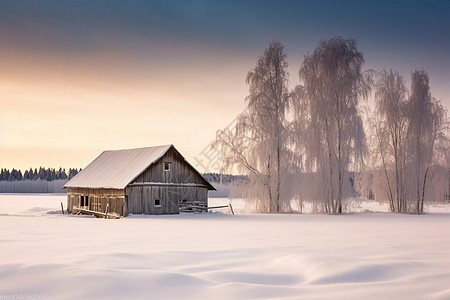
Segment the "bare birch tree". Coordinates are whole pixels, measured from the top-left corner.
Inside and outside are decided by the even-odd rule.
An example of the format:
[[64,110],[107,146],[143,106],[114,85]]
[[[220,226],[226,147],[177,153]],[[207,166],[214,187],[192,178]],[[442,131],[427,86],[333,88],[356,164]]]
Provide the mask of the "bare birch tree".
[[385,180],[385,193],[389,201],[391,212],[406,212],[407,206],[407,201],[405,193],[405,182],[404,178],[406,165],[407,133],[409,122],[407,111],[408,100],[407,91],[404,80],[397,71],[389,70],[382,70],[380,74],[375,86],[375,118],[372,123],[372,129],[374,132],[374,139],[376,142],[376,155],[381,163],[380,167]]
[[313,172],[317,172],[322,178],[321,182],[324,202],[324,212],[329,213],[342,213],[342,207],[343,187],[350,164],[359,162],[366,150],[365,137],[363,124],[359,109],[359,103],[362,98],[367,98],[372,86],[372,72],[362,70],[364,59],[363,54],[358,51],[355,40],[336,37],[329,40],[321,41],[312,55],[306,55],[299,72],[300,80],[303,86],[304,97],[297,97],[300,101],[293,106],[298,105],[307,110],[307,119],[297,119],[298,122],[306,122],[304,129],[307,135],[302,135],[303,138],[307,137],[304,143],[309,169]]
[[411,173],[414,178],[411,183],[413,187],[415,202],[415,206],[413,211],[419,214],[423,213],[423,207],[425,199],[425,193],[430,174],[430,167],[436,159],[440,149],[439,145],[446,144],[446,138],[448,130],[448,125],[447,112],[442,103],[431,96],[428,74],[423,70],[417,70],[412,73],[411,84],[411,94],[409,102],[409,116],[410,120],[408,129],[409,139],[409,161]]
[[259,59],[255,67],[248,73],[246,81],[249,86],[249,94],[246,98],[247,110],[238,116],[237,124],[234,130],[227,129],[217,132],[215,147],[221,150],[224,155],[224,168],[229,169],[236,166],[239,171],[247,175],[249,179],[247,186],[247,199],[255,204],[257,211],[270,213],[284,211],[288,211],[290,207],[289,200],[283,197],[282,188],[283,177],[289,165],[289,155],[286,113],[289,105],[288,78],[288,65],[283,45],[278,42],[273,41]]

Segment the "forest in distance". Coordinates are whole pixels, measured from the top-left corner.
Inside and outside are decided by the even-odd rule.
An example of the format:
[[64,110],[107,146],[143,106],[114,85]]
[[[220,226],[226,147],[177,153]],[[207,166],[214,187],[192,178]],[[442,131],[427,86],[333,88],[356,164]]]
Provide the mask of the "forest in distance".
[[[448,201],[450,193],[450,147],[449,120],[446,107],[431,94],[429,74],[423,69],[412,70],[409,90],[404,77],[397,71],[388,68],[378,71],[370,69],[364,70],[364,54],[358,50],[356,40],[337,36],[328,40],[321,40],[312,53],[304,55],[298,74],[300,84],[290,91],[287,55],[281,42],[272,41],[259,58],[254,68],[249,71],[246,80],[250,92],[245,99],[247,107],[236,119],[235,125],[218,131],[213,147],[222,153],[222,172],[236,170],[248,177],[243,189],[245,199],[254,206],[257,212],[269,213],[290,212],[294,205],[301,208],[306,203],[311,204],[315,213],[339,214],[344,212],[346,200],[352,198],[352,183],[359,196],[389,203],[390,212],[423,214],[424,203],[434,201]],[[374,106],[364,105],[371,95],[374,100]],[[353,181],[349,180],[351,173],[355,174]]]
[[65,193],[66,191],[62,189],[65,183],[81,171],[81,169],[71,168],[67,171],[63,168],[56,169],[54,168],[45,168],[41,167],[38,169],[30,169],[23,172],[19,169],[14,168],[11,170],[4,168],[0,169],[0,193]]
[[36,169],[31,168],[23,172],[19,169],[14,168],[10,171],[9,169],[0,168],[0,181],[11,181],[34,180],[43,180],[47,181],[60,180],[68,179],[69,180],[79,173],[83,169],[71,168],[67,171],[63,168],[56,169],[54,168],[46,168],[40,167],[39,169],[35,168]]
[[[0,181],[15,181],[38,180],[50,181],[59,180],[69,180],[79,173],[83,169],[71,168],[67,171],[63,168],[59,168],[58,170],[54,168],[45,168],[41,167],[38,169],[30,169],[23,172],[19,169],[14,168],[10,171],[9,169],[0,169]],[[245,181],[247,176],[239,175],[226,174],[210,173],[204,173],[203,176],[208,182],[212,182],[228,184],[235,181]]]
[[[22,172],[22,170],[13,168],[12,170],[4,168],[0,169],[0,193],[66,193],[67,191],[63,189],[64,184],[80,172],[83,169],[71,168],[67,171],[63,168],[45,168],[41,167],[36,169],[31,168]],[[211,173],[203,173],[205,179],[216,187],[217,191],[211,191],[211,197],[222,198],[230,197],[230,188],[233,184],[234,190],[234,195],[240,195],[240,191],[236,191],[236,187],[247,180],[246,176],[238,175]]]

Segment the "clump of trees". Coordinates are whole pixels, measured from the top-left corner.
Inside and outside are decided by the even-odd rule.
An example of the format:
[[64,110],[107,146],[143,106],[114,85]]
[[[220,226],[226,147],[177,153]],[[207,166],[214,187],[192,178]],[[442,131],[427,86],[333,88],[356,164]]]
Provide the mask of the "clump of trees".
[[448,171],[449,139],[448,135],[449,123],[447,111],[440,101],[431,96],[428,74],[423,70],[417,70],[412,73],[411,80],[411,91],[409,96],[404,80],[398,72],[391,70],[382,70],[376,84],[374,115],[370,121],[373,136],[375,141],[372,153],[372,167],[367,171],[373,173],[375,182],[373,186],[375,199],[388,201],[392,212],[408,213],[407,212],[423,213],[425,198],[432,200],[448,197]]
[[[260,212],[290,212],[294,202],[302,206],[304,202],[311,202],[317,212],[339,214],[343,212],[346,200],[353,191],[354,176],[359,193],[381,201],[388,200],[392,212],[409,212],[422,213],[424,203],[438,181],[442,181],[441,172],[448,183],[449,165],[449,123],[446,110],[442,103],[431,96],[428,74],[422,69],[412,72],[411,91],[409,95],[404,80],[397,71],[384,70],[379,73],[363,69],[364,55],[358,50],[356,40],[336,37],[329,40],[322,40],[312,54],[306,54],[299,70],[300,84],[290,91],[287,56],[281,43],[273,41],[259,58],[255,66],[246,76],[250,94],[246,97],[247,109],[237,117],[236,127],[218,131],[213,147],[221,150],[223,154],[223,171],[237,170],[247,176],[245,198]],[[363,112],[361,103],[373,92],[375,96],[375,110]],[[364,115],[368,116],[370,130],[364,127]]]

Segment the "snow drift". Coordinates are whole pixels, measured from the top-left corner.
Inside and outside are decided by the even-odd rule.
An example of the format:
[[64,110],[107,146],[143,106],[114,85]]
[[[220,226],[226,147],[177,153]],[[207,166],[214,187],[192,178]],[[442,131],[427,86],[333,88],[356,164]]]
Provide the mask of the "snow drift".
[[[450,263],[450,206],[430,207],[428,214],[420,216],[377,213],[347,214],[339,216],[317,215],[228,215],[227,211],[204,214],[187,214],[164,216],[133,216],[116,220],[108,220],[82,216],[64,215],[60,214],[60,202],[65,200],[65,196],[0,195],[0,241],[2,257],[0,264],[0,297],[34,297],[38,299],[112,299],[135,298],[158,299],[366,299],[450,299]],[[211,199],[212,203],[227,200]]]

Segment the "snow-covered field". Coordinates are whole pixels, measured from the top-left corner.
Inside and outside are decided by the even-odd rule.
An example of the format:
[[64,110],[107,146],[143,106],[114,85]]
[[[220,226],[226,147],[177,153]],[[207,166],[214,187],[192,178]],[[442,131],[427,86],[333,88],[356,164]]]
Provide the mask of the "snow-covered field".
[[[227,208],[215,213],[162,216],[133,216],[116,220],[108,220],[91,217],[61,214],[60,201],[65,202],[64,195],[0,195],[0,299],[233,299],[450,299],[450,206],[429,207],[426,215],[398,215],[383,213],[362,213],[337,216],[319,215],[253,215],[245,214],[229,215]],[[358,211],[375,211],[384,207],[375,204],[358,204]],[[233,199],[234,210],[243,212],[245,206]],[[212,199],[210,205],[228,203],[228,199]]]

